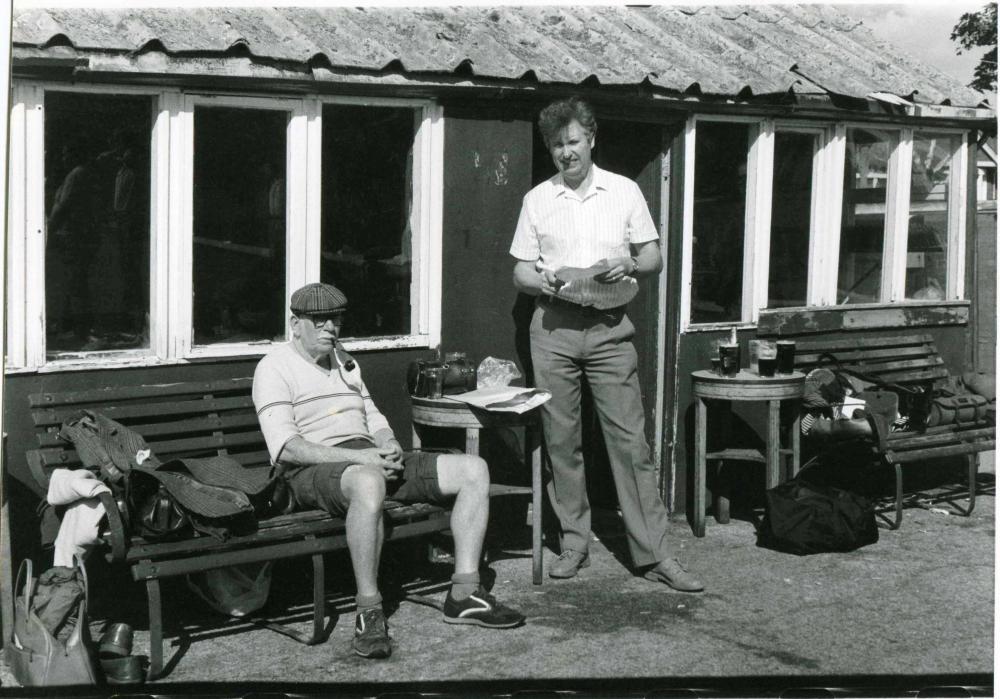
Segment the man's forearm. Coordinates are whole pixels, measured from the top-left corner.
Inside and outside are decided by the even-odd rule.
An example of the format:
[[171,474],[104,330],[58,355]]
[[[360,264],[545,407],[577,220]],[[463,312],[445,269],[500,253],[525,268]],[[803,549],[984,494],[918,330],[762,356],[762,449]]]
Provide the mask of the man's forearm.
[[384,428],[377,431],[373,436],[376,447],[381,447],[391,440],[395,440],[397,441],[394,433],[391,428]]
[[283,464],[293,466],[302,466],[320,463],[337,462],[350,462],[357,458],[357,450],[320,445],[309,441],[300,436],[296,436],[286,442],[279,456],[279,461]]
[[535,263],[527,262],[522,260],[517,262],[514,267],[513,278],[515,288],[522,292],[532,295],[537,295],[540,293],[542,284],[544,278],[535,267]]

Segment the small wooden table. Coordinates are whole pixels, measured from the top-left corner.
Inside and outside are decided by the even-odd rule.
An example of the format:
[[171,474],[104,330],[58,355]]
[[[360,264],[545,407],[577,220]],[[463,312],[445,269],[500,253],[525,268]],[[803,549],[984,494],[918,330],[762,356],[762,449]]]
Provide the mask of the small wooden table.
[[[780,434],[780,403],[784,400],[800,400],[803,394],[805,374],[796,372],[766,378],[742,369],[734,376],[724,376],[708,369],[692,372],[693,390],[696,401],[696,419],[695,432],[696,444],[693,501],[694,508],[693,527],[695,536],[702,537],[705,533],[706,486],[706,460],[736,459],[762,462],[766,464],[766,489],[778,485],[781,456],[790,456],[792,476],[798,471],[800,450],[799,417],[797,412],[790,427],[789,448],[782,448]],[[767,433],[765,454],[755,449],[723,449],[707,453],[707,400],[734,401],[766,401],[768,405]],[[718,495],[713,513],[721,524],[729,521],[729,499]]]
[[540,419],[537,408],[521,414],[508,412],[485,411],[448,397],[437,399],[411,396],[413,431],[413,446],[416,450],[421,444],[416,425],[465,429],[465,454],[479,456],[479,430],[501,427],[525,428],[525,453],[531,453],[531,487],[491,484],[490,495],[532,494],[532,580],[535,585],[542,584],[541,459]]

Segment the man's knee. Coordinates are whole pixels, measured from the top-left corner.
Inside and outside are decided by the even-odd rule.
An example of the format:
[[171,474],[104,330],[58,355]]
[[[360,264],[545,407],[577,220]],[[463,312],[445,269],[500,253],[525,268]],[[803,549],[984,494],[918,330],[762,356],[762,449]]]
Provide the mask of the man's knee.
[[461,471],[463,478],[463,486],[479,489],[489,489],[490,479],[488,466],[485,460],[479,456],[465,455]]
[[384,475],[378,467],[367,465],[355,465],[346,470],[341,479],[341,486],[351,506],[360,506],[366,509],[378,510],[382,508],[386,492],[386,483]]

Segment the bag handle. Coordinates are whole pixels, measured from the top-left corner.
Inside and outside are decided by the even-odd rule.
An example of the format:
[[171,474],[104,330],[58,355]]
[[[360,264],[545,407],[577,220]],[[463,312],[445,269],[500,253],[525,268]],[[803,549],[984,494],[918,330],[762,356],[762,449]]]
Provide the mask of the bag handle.
[[76,563],[76,567],[80,574],[83,582],[84,602],[88,604],[89,608],[89,582],[85,566],[82,557],[74,553],[73,557]]
[[34,591],[33,563],[30,558],[26,558],[21,561],[15,581],[14,592],[15,596],[21,587],[25,574],[27,575],[27,581],[24,586],[24,594],[26,610],[30,609]]

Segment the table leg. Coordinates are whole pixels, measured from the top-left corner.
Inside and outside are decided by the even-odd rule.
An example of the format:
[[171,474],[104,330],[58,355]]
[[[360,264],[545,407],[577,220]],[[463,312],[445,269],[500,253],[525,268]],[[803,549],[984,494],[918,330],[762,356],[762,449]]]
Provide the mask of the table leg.
[[469,455],[478,456],[479,454],[479,443],[480,441],[478,428],[466,428],[465,433],[465,453]]
[[421,446],[421,441],[415,425],[414,423],[411,428],[412,438],[412,450],[419,450]]
[[774,488],[778,484],[780,475],[780,400],[768,400],[768,429],[766,449],[766,489]]
[[795,477],[799,471],[800,465],[800,447],[801,425],[801,412],[797,404],[795,407],[795,415],[792,422],[791,429],[791,442],[792,458],[791,477]]
[[706,495],[705,491],[706,481],[706,453],[707,437],[706,433],[707,411],[705,400],[699,396],[696,400],[696,414],[695,437],[696,445],[694,469],[693,498],[693,532],[695,536],[702,538],[705,534],[705,519]]
[[542,584],[542,496],[541,492],[542,488],[541,468],[542,464],[542,452],[540,435],[536,434],[531,453],[532,504],[532,576],[533,584],[538,585]]

